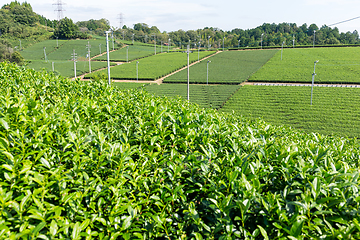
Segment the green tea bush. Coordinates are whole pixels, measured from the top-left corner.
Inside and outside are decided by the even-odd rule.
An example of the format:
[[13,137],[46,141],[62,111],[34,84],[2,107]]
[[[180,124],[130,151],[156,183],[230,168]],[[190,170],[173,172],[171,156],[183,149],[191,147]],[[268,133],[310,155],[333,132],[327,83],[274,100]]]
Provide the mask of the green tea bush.
[[273,127],[260,120],[251,122],[178,100],[154,97],[143,91],[132,90],[124,91],[107,86],[104,82],[78,82],[5,63],[0,64],[0,239],[267,239],[271,238],[292,239],[360,239],[359,208],[359,145],[357,141],[314,134],[309,135],[283,127]]

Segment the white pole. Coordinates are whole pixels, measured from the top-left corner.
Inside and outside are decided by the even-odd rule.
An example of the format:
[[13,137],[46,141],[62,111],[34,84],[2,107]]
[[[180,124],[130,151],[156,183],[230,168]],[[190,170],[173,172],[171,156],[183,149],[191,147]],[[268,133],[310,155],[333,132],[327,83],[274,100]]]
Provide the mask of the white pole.
[[199,54],[200,46],[200,42],[199,40],[198,47],[198,62],[199,60]]
[[188,45],[187,48],[187,99],[189,102],[189,57],[190,49],[190,45]]
[[52,62],[52,70],[54,73],[54,62]]
[[314,78],[316,74],[315,71],[316,63],[320,61],[318,60],[314,62],[314,73],[312,75],[312,80],[311,95],[311,101],[310,105],[312,105],[313,90],[314,82]]
[[21,41],[21,39],[19,39],[20,45],[20,52],[22,50]]
[[110,87],[111,82],[110,77],[110,66],[109,51],[109,43],[108,34],[112,32],[111,31],[107,31],[105,32],[106,34],[106,39],[107,55],[107,61],[108,77],[108,84]]
[[128,52],[129,46],[127,46],[126,51],[126,60],[128,63]]
[[114,50],[114,36],[112,32],[112,40],[113,52]]
[[91,59],[90,55],[91,51],[90,52],[91,45],[89,44],[89,40],[88,42],[88,46],[87,44],[88,51],[89,65],[89,73],[91,73]]
[[240,40],[238,40],[238,49],[240,46]]
[[169,37],[168,44],[168,53],[169,51],[170,43],[170,39]]
[[155,56],[156,54],[156,35],[154,33],[154,46]]
[[77,77],[76,72],[76,56],[75,49],[73,49],[73,55],[74,67],[74,71],[75,79]]
[[137,61],[136,64],[136,68],[137,80],[138,82],[138,65],[139,61]]
[[162,46],[162,40],[161,43],[161,54],[162,52],[162,48],[163,44]]
[[313,47],[314,49],[315,41],[315,33],[316,31],[314,29],[314,34]]
[[294,49],[295,38],[293,34],[293,47]]
[[262,48],[262,44],[264,32],[263,34],[262,32],[261,37],[261,50]]
[[209,63],[212,61],[207,61],[207,86],[208,84],[208,73]]
[[224,50],[224,38],[226,37],[223,37],[223,52]]

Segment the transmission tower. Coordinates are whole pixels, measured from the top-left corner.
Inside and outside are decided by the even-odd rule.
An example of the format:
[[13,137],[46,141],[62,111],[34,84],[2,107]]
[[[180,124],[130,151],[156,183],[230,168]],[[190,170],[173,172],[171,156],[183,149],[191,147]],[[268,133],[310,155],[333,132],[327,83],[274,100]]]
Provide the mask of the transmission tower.
[[123,13],[120,13],[119,16],[118,20],[119,18],[120,21],[120,29],[124,28],[123,27],[123,22],[124,20]]
[[65,11],[62,6],[66,4],[61,1],[63,0],[57,0],[57,2],[52,5],[56,5],[57,6],[55,10],[53,11],[57,12],[58,21],[60,21],[63,17],[63,16],[62,12]]

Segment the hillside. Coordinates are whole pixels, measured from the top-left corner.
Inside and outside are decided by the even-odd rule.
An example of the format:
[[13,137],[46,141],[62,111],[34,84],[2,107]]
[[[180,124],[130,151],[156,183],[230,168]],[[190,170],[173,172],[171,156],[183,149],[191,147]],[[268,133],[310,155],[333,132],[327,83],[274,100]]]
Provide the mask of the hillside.
[[210,109],[206,110],[180,100],[155,97],[143,91],[132,90],[124,91],[108,86],[103,82],[79,82],[25,69],[6,63],[0,63],[0,163],[1,239],[91,239],[273,239],[277,238],[304,239],[360,239],[359,210],[360,205],[359,172],[359,144],[357,140],[329,137],[317,134],[307,134],[288,128],[271,126],[262,121],[250,121]]

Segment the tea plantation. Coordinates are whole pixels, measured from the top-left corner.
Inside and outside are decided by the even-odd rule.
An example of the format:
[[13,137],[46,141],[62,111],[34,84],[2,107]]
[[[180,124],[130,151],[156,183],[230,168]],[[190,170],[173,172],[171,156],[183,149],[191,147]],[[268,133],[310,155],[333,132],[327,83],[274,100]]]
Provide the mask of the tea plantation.
[[[246,80],[259,69],[271,58],[276,54],[277,50],[266,50],[262,51],[229,51],[218,53],[205,61],[201,61],[201,63],[191,66],[190,70],[191,74],[190,83],[207,83],[207,61],[212,61],[209,63],[208,76],[208,82],[214,84],[238,84]],[[184,70],[168,77],[163,81],[166,83],[187,83],[187,70]]]
[[319,60],[316,66],[316,74],[315,81],[318,83],[360,83],[359,75],[360,73],[360,47],[335,47],[333,48],[328,48],[284,49],[282,61],[281,58],[281,51],[278,51],[275,56],[266,63],[262,68],[249,78],[250,81],[272,82],[311,82],[314,69],[314,62]]
[[307,132],[317,132],[325,134],[332,134],[351,137],[360,137],[359,121],[360,117],[360,89],[356,88],[315,87],[313,93],[313,102],[310,106],[311,91],[311,87],[275,86],[242,86],[234,95],[223,107],[221,111],[228,112],[234,112],[255,119],[260,117],[273,124],[280,125],[284,124],[304,130]]
[[259,120],[250,121],[228,114],[202,108],[179,99],[159,98],[137,90],[122,90],[108,86],[103,82],[82,82],[69,80],[46,73],[22,68],[2,62],[0,69],[0,239],[356,239],[360,238],[359,144],[357,140],[306,133],[284,127],[276,127]]

